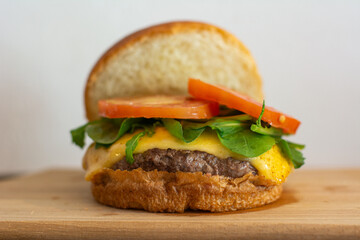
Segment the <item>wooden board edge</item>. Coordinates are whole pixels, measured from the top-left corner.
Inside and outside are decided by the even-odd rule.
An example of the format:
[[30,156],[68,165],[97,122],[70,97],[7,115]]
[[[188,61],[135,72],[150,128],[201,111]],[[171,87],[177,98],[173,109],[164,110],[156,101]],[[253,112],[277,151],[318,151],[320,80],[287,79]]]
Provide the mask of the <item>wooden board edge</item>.
[[[46,239],[133,239],[211,239],[290,239],[360,239],[360,225],[350,224],[334,224],[330,226],[327,224],[280,224],[265,222],[259,223],[244,223],[240,224],[225,222],[185,222],[181,223],[161,222],[138,222],[88,221],[32,221],[14,222],[10,221],[4,222],[0,222],[0,236],[6,239],[27,239],[31,238]],[[141,224],[140,228],[138,224]]]

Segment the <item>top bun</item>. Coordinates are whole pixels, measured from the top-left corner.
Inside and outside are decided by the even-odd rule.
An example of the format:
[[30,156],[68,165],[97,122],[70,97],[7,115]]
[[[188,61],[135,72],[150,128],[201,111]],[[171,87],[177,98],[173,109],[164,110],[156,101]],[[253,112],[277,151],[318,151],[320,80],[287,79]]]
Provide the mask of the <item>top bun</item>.
[[85,91],[85,98],[86,116],[90,121],[98,119],[98,100],[103,99],[121,97],[152,95],[156,94],[171,95],[187,94],[187,82],[189,77],[199,79],[203,81],[224,86],[244,94],[261,102],[263,98],[261,79],[257,71],[254,59],[244,45],[235,37],[229,33],[215,26],[198,22],[171,22],[150,27],[131,34],[118,42],[107,51],[98,61],[93,68],[88,78]]

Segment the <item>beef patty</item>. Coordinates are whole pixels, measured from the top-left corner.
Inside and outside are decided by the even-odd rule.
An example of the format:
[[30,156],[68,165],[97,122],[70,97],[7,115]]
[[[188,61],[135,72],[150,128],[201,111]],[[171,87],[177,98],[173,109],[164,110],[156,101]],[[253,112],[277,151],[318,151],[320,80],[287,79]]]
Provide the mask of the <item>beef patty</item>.
[[234,178],[240,178],[248,173],[257,174],[257,170],[247,161],[237,160],[231,157],[224,159],[219,158],[211,154],[200,151],[179,150],[169,149],[162,149],[154,148],[139,154],[134,154],[134,164],[129,164],[124,158],[113,165],[112,169],[129,170],[129,171],[134,169],[141,168],[145,171],[151,171],[156,169],[159,171],[175,172],[179,171],[184,172],[201,172],[205,174],[218,175]]

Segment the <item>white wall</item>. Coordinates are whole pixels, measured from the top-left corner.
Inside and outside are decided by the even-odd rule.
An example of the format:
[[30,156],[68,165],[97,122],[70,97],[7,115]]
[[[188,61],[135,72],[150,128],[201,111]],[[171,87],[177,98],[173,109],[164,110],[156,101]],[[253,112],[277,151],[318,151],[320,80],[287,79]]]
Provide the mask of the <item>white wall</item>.
[[67,166],[80,167],[83,151],[71,144],[69,130],[85,122],[83,106],[83,89],[88,72],[98,57],[112,44],[130,32],[149,25],[170,20],[197,20],[209,22],[225,28],[240,38],[253,53],[264,81],[267,103],[302,120],[302,124],[293,140],[308,144],[305,153],[307,158],[306,167],[340,167],[360,166],[360,129],[359,125],[360,113],[360,1],[204,1],[145,1],[46,1],[2,1],[0,8],[0,173],[35,170],[56,166]]

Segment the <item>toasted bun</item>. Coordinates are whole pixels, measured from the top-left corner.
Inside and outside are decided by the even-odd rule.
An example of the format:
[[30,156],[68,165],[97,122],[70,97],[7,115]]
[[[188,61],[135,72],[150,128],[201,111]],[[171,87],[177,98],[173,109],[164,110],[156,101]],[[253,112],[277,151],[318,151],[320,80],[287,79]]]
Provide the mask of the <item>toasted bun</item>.
[[155,171],[146,172],[139,168],[131,171],[125,171],[108,169],[104,169],[99,173],[95,175],[92,181],[92,190],[94,198],[100,203],[120,208],[126,208],[143,209],[153,212],[183,212],[187,209],[200,210],[215,212],[233,211],[261,206],[272,202],[276,200],[280,197],[282,190],[282,185],[273,185],[260,177],[249,174],[241,178],[231,179],[219,176],[208,176],[201,173],[192,173],[180,172],[172,173],[154,170]]
[[246,47],[235,37],[229,33],[217,27],[208,24],[196,22],[171,22],[147,28],[127,36],[112,47],[97,61],[88,78],[85,93],[86,116],[90,121],[98,118],[97,100],[108,98],[158,94],[187,94],[187,81],[188,77],[197,78],[210,83],[222,85],[242,93],[259,101],[263,98],[261,80],[256,68],[255,62]]

